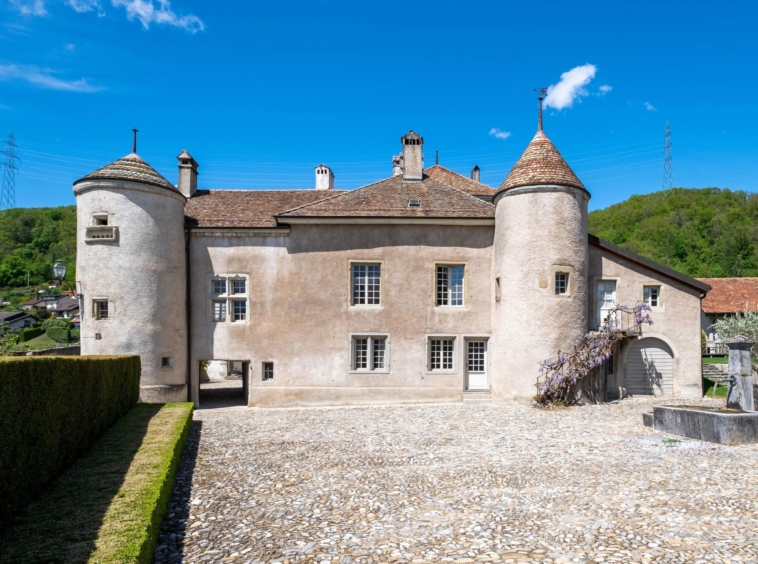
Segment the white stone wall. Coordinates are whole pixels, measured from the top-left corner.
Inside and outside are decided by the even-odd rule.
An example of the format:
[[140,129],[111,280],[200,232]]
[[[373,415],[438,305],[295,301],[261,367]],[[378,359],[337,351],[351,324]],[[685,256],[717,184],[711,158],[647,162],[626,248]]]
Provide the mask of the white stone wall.
[[[493,395],[497,398],[527,400],[535,395],[539,363],[556,355],[559,350],[568,350],[587,332],[587,193],[578,189],[553,186],[538,186],[512,189],[497,196],[493,259],[493,276],[500,279],[500,301],[492,300],[492,321],[494,341],[494,374],[492,382]],[[569,292],[565,295],[555,295],[555,272],[569,272]]]
[[[211,232],[194,232],[191,239],[192,359],[193,394],[198,393],[199,361],[215,359],[251,361],[250,406],[437,401],[461,401],[464,385],[464,337],[471,336],[490,337],[491,255],[492,227],[474,227],[391,225],[293,225],[288,236],[216,236]],[[249,276],[250,292],[249,320],[244,323],[213,323],[211,312],[211,280],[214,274],[234,273]],[[350,338],[352,333],[389,334],[389,371],[385,373],[352,373],[350,369]],[[351,260],[382,263],[382,307],[351,307]],[[466,302],[463,308],[435,308],[435,263],[466,265]],[[457,365],[451,373],[430,373],[427,369],[427,336],[431,334],[456,336]],[[273,381],[262,382],[262,362],[274,362],[275,374]]]
[[[74,190],[77,197],[77,275],[83,295],[83,306],[81,326],[81,349],[83,355],[140,354],[142,369],[140,397],[142,401],[186,401],[186,365],[187,351],[185,305],[186,288],[185,281],[184,198],[166,189],[128,181],[95,180],[78,183]],[[108,213],[108,224],[118,227],[118,240],[114,242],[85,242],[85,228],[92,224],[92,215]],[[93,299],[108,299],[109,305],[109,320],[93,319]],[[172,358],[170,367],[161,367],[162,357]]]

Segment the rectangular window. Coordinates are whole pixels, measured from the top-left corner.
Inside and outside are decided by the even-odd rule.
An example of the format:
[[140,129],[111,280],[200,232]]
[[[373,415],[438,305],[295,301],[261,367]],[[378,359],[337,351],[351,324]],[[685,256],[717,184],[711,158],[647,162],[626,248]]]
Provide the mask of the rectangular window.
[[226,301],[214,301],[213,306],[213,318],[215,322],[221,322],[226,321],[227,304]]
[[221,295],[226,294],[226,280],[213,280],[212,284],[213,286],[213,295]]
[[454,351],[455,339],[430,339],[430,370],[453,370],[454,364]]
[[380,305],[381,301],[381,265],[377,264],[355,264],[352,268],[352,273],[353,281],[352,285],[353,291],[353,305]]
[[387,336],[362,336],[352,338],[353,359],[352,360],[352,370],[359,371],[386,371],[388,367],[388,361]]
[[467,368],[469,373],[485,373],[485,359],[486,341],[468,341],[467,362]]
[[244,300],[233,300],[233,321],[244,321],[246,318],[246,308],[247,302]]
[[232,293],[237,295],[246,293],[246,280],[233,280],[232,283],[233,292]]
[[264,382],[265,381],[273,380],[274,374],[274,362],[263,362],[263,374],[262,378]]
[[568,288],[568,281],[569,275],[566,273],[555,273],[555,295],[567,294]]
[[656,308],[659,306],[660,296],[660,286],[643,286],[643,298],[645,303],[652,308]]
[[174,362],[172,361],[175,360],[171,357],[162,357],[161,360],[161,367],[173,367]]
[[464,266],[437,266],[436,281],[436,306],[464,306]]
[[95,319],[100,320],[104,320],[109,319],[109,305],[107,300],[94,300],[93,304],[94,314]]

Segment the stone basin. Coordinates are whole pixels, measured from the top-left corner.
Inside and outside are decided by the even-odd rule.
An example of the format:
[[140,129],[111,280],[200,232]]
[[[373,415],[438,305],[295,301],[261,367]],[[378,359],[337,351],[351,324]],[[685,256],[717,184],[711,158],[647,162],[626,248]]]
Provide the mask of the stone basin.
[[684,406],[655,406],[653,413],[643,413],[643,422],[646,426],[651,427],[658,431],[715,443],[728,445],[751,444],[758,444],[758,412],[745,412],[738,409],[722,407]]

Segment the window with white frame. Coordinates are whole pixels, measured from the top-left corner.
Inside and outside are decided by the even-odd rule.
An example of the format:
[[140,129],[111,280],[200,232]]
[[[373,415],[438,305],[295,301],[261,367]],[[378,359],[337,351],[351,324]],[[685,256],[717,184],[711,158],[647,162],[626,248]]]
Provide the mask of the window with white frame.
[[245,322],[248,317],[248,280],[246,276],[240,275],[217,275],[210,280],[212,317],[214,322]]
[[352,264],[352,305],[381,305],[381,264]]
[[387,371],[388,367],[388,358],[387,335],[367,336],[356,336],[352,337],[352,357],[351,368],[355,371]]
[[660,293],[661,287],[656,285],[657,286],[643,286],[643,299],[645,303],[652,308],[657,308],[660,304]]
[[447,371],[454,370],[455,362],[455,337],[433,337],[429,339],[429,371]]
[[555,295],[564,295],[568,293],[569,273],[557,272],[555,274]]
[[465,266],[456,266],[438,265],[436,269],[436,306],[457,306],[459,307],[464,305],[464,280]]
[[110,318],[109,311],[109,304],[108,300],[104,299],[97,299],[93,301],[93,315],[96,320],[106,320]]
[[486,369],[485,357],[486,353],[486,341],[472,341],[467,341],[467,371],[470,373],[484,373]]

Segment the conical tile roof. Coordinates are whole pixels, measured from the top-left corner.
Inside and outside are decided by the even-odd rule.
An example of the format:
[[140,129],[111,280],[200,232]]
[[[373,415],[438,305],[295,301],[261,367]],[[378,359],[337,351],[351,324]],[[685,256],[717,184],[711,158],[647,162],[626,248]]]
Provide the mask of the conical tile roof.
[[169,189],[178,192],[178,190],[172,184],[156,171],[145,161],[135,153],[132,153],[86,175],[74,183],[75,184],[82,181],[96,179],[126,180],[144,183]]
[[498,193],[513,188],[524,186],[550,184],[574,187],[587,190],[553,144],[547,137],[542,130],[539,130],[499,188]]

